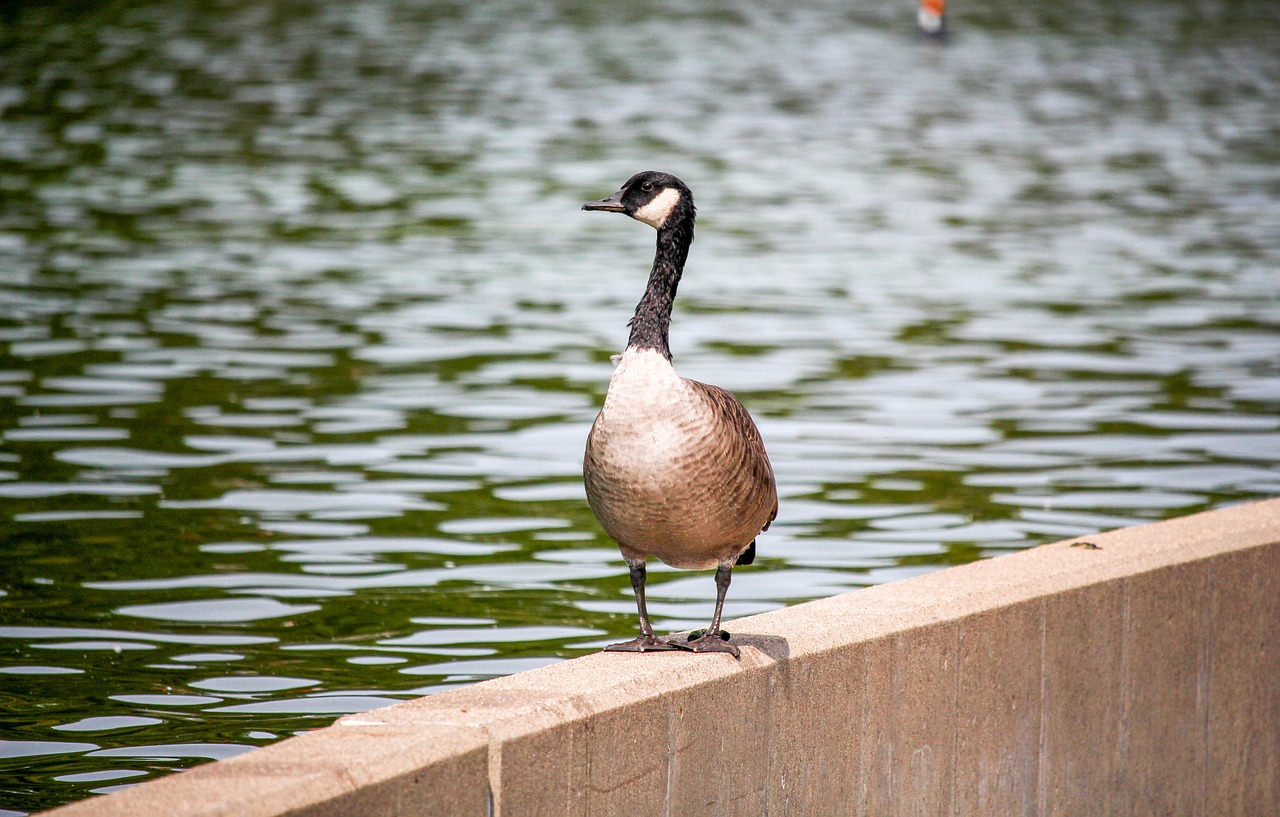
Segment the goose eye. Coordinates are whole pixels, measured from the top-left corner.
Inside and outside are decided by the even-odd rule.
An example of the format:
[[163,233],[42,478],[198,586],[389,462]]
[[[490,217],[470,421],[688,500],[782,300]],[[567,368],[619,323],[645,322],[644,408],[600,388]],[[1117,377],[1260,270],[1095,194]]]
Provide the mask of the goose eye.
[[653,190],[654,186],[652,182],[646,181],[640,185],[642,190],[647,192]]

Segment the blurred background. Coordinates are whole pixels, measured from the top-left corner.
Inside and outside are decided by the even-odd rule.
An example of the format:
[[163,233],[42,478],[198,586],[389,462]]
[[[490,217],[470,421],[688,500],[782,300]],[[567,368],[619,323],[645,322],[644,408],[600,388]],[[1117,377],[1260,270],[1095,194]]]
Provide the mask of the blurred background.
[[[753,568],[736,571],[726,614],[734,618],[1059,539],[1280,495],[1280,3],[1203,0],[951,3],[947,44],[917,37],[912,2],[331,2],[4,3],[0,17],[0,815],[38,810],[252,748],[372,707],[594,651],[636,629],[626,568],[584,504],[580,452],[649,269],[653,233],[625,219],[578,212],[640,169],[673,171],[693,187],[702,216],[671,332],[680,373],[733,389],[757,417],[777,471],[783,505]],[[711,574],[653,570],[649,606],[663,630],[705,625],[715,596]]]

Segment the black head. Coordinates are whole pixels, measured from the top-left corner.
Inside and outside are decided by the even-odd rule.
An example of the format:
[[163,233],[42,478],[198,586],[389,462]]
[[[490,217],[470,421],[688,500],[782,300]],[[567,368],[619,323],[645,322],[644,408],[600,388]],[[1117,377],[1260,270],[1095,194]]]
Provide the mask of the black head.
[[593,211],[620,212],[656,228],[660,229],[677,219],[693,217],[694,209],[691,191],[681,180],[671,174],[654,171],[647,171],[635,174],[615,193],[603,199],[585,203],[582,210]]

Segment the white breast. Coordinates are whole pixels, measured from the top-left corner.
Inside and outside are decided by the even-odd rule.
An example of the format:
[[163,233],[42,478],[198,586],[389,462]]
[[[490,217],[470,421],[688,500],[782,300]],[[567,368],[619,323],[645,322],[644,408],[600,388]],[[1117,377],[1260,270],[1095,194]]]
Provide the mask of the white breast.
[[619,397],[624,394],[630,399],[642,399],[673,389],[683,389],[683,381],[675,372],[672,363],[657,350],[628,347],[617,359],[617,366],[611,378],[608,397],[615,398],[615,391]]
[[633,462],[664,461],[664,454],[674,454],[685,439],[682,426],[687,423],[690,414],[703,408],[683,379],[678,376],[669,360],[656,350],[628,348],[622,355],[611,379],[601,417],[602,432],[626,451],[625,457]]

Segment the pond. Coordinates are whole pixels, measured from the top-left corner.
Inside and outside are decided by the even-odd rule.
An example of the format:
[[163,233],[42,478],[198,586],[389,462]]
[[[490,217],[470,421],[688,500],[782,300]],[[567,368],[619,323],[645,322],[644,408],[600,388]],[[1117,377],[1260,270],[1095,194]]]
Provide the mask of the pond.
[[[257,747],[364,709],[596,651],[636,630],[627,568],[584,504],[580,454],[652,258],[652,231],[622,218],[578,211],[640,169],[670,170],[692,186],[702,216],[671,330],[679,372],[732,389],[757,417],[778,475],[782,509],[753,566],[736,571],[725,615],[740,617],[1050,541],[1280,495],[1280,53],[1273,44],[1280,5],[1258,2],[953,4],[946,45],[913,37],[911,3],[406,3],[187,2],[7,5],[0,16],[0,815],[36,811]],[[656,627],[669,631],[704,625],[715,599],[711,575],[651,568],[649,596]]]

